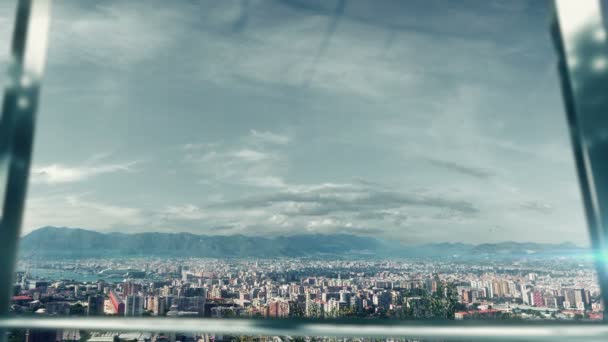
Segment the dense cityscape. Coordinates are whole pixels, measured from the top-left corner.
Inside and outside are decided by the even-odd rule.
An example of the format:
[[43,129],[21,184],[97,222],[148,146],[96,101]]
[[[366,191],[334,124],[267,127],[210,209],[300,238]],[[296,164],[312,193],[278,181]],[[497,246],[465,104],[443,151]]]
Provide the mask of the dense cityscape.
[[[546,259],[523,259],[508,261],[467,262],[452,260],[330,260],[301,258],[255,259],[150,258],[96,259],[72,260],[22,260],[19,264],[11,310],[16,314],[23,315],[212,317],[303,318],[316,319],[359,318],[420,320],[432,319],[541,320],[602,320],[602,308],[596,276],[591,263],[570,258]],[[53,340],[111,341],[117,336],[124,340],[134,339],[155,341],[174,340],[230,340],[236,338],[206,334],[177,336],[160,332],[136,334],[89,332],[58,331],[45,333],[63,334]]]

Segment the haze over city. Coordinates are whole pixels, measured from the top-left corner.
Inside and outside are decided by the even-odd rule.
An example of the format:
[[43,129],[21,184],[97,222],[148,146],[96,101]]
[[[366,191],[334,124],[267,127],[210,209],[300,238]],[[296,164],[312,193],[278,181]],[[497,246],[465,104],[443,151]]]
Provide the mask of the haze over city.
[[[137,2],[71,0],[54,3],[48,58],[23,235],[46,225],[126,232],[190,232],[201,234],[287,235],[309,233],[345,233],[410,243],[523,241],[588,244],[549,32],[549,1],[419,1],[415,2],[355,1],[265,1],[177,2],[169,7]],[[0,37],[9,37],[15,1],[2,1],[0,13]],[[0,64],[7,63],[7,50],[1,50]]]

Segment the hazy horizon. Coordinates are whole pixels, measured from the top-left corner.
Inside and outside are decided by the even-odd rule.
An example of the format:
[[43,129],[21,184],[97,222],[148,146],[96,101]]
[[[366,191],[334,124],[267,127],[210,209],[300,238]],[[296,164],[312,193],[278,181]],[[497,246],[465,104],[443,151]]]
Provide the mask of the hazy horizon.
[[[40,230],[46,229],[81,230],[104,234],[147,234],[190,234],[204,236],[220,236],[227,237],[236,236],[259,237],[267,238],[295,236],[316,235],[336,236],[341,234],[352,235],[347,233],[334,232],[330,233],[316,232],[311,233],[294,231],[287,231],[283,234],[264,235],[256,234],[239,233],[227,234],[216,234],[200,233],[185,231],[154,231],[150,230],[142,231],[132,231],[116,230],[102,231],[91,228],[83,227],[48,226],[42,226],[34,229],[26,233],[22,233],[21,238]],[[586,245],[576,244],[570,241],[566,241],[550,243],[537,242],[533,241],[523,241],[504,240],[500,241],[479,243],[472,243],[465,241],[437,241],[421,243],[409,243],[405,241],[397,241],[404,246],[418,246],[428,244],[435,244],[439,245],[446,244],[467,244],[474,245],[491,244],[512,243],[531,244],[533,243],[555,245],[572,245],[581,248],[590,248]],[[370,237],[380,241],[390,242],[379,237],[374,237]]]
[[[47,71],[43,88],[23,235],[40,226],[92,227],[101,232],[188,232],[200,234],[284,235],[302,233],[343,233],[416,243],[463,241],[471,243],[525,241],[589,245],[549,31],[550,1],[348,1],[253,0],[212,2],[138,2],[65,0],[54,2]],[[9,37],[15,1],[0,3],[0,36]],[[0,51],[0,65],[7,65],[7,51]]]

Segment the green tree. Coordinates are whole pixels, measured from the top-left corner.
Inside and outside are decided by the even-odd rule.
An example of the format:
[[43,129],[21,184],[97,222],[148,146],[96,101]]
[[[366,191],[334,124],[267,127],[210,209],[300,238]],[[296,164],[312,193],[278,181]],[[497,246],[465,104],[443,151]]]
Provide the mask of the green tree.
[[69,315],[74,316],[84,316],[86,312],[84,307],[79,303],[76,304],[71,306],[70,305],[70,310]]
[[300,318],[305,316],[305,312],[304,311],[299,305],[295,305],[291,311],[290,314],[291,317],[295,317]]

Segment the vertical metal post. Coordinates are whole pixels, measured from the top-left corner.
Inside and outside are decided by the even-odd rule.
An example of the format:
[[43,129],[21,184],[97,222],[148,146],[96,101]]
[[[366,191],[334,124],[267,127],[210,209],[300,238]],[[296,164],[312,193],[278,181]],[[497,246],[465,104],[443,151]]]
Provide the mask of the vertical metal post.
[[[50,0],[20,0],[18,4],[12,44],[9,74],[9,83],[6,89],[0,119],[0,318],[8,314],[13,283],[13,278],[25,198],[26,194],[33,141],[35,118],[38,102],[41,80],[45,64],[50,16]],[[1,332],[0,340],[6,339],[6,334]]]
[[604,321],[608,318],[606,307],[608,303],[608,145],[608,41],[602,17],[600,0],[573,1],[569,0],[555,0],[555,15],[552,32],[556,49],[558,53],[558,66],[560,74],[562,90],[584,207],[604,304]]

